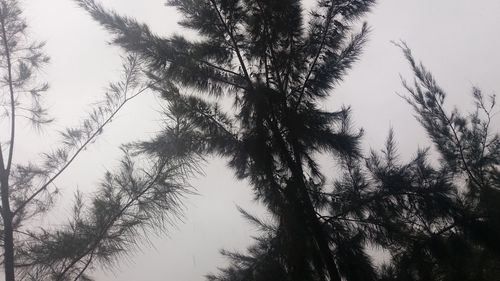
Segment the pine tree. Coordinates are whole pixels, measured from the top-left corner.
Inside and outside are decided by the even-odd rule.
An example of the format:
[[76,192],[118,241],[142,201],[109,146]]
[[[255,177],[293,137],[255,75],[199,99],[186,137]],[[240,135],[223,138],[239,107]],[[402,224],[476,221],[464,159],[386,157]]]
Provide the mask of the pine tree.
[[[331,212],[328,219],[348,221],[350,225],[366,235],[370,243],[387,251],[392,259],[380,269],[380,280],[388,281],[447,280],[494,280],[500,272],[498,207],[499,191],[500,137],[491,126],[495,109],[495,96],[486,97],[475,87],[472,92],[476,107],[473,113],[465,115],[456,109],[449,113],[445,108],[446,95],[426,68],[415,61],[409,48],[403,43],[401,47],[416,77],[413,84],[402,81],[408,93],[404,98],[414,109],[415,115],[428,134],[438,158],[431,154],[430,148],[419,150],[411,161],[404,163],[399,158],[394,134],[391,130],[383,153],[372,152],[366,159],[345,159],[345,175],[336,184],[338,203]],[[431,164],[435,158],[439,160],[436,164]]]
[[[358,146],[361,134],[350,130],[348,108],[333,112],[321,110],[321,102],[328,97],[360,54],[368,29],[364,24],[360,33],[352,33],[353,24],[373,5],[373,1],[318,1],[315,9],[305,18],[299,1],[217,0],[175,0],[167,2],[185,16],[180,25],[198,32],[197,40],[189,40],[179,35],[163,38],[155,34],[145,25],[107,10],[92,0],[76,1],[114,35],[113,42],[130,52],[137,53],[149,63],[149,76],[155,88],[188,124],[182,148],[203,155],[218,155],[224,157],[239,178],[249,179],[257,199],[264,203],[274,217],[272,223],[265,222],[241,210],[245,217],[260,227],[263,233],[248,250],[247,254],[223,251],[232,263],[216,275],[208,275],[209,280],[386,280],[489,280],[498,273],[498,229],[497,214],[499,137],[491,134],[490,124],[495,103],[492,96],[489,105],[479,90],[473,89],[478,111],[467,117],[456,111],[447,114],[443,107],[445,95],[425,68],[415,62],[408,48],[402,46],[416,76],[415,87],[404,84],[410,94],[407,98],[440,154],[439,166],[430,165],[429,150],[420,150],[410,162],[404,164],[398,159],[394,136],[391,132],[382,154],[374,152],[366,159],[360,155]],[[317,152],[333,152],[341,162],[344,173],[332,188],[328,188],[314,156]],[[371,243],[391,253],[392,261],[377,272],[365,249]],[[166,133],[141,145],[147,151],[161,155],[170,136]],[[232,103],[231,110],[220,104]]]
[[[449,280],[494,280],[500,273],[498,208],[500,139],[492,126],[496,105],[495,95],[485,97],[478,88],[473,88],[472,93],[476,107],[474,112],[466,116],[456,109],[449,114],[445,108],[446,94],[437,84],[430,72],[421,64],[416,63],[409,48],[402,42],[401,47],[415,74],[415,82],[412,86],[404,80],[403,84],[408,93],[404,98],[413,108],[418,119],[427,132],[438,155],[439,162],[433,165],[431,160],[436,158],[429,148],[419,150],[411,161],[403,163],[398,154],[394,133],[391,129],[383,153],[372,152],[368,157],[354,158],[344,158],[343,167],[344,174],[335,184],[335,190],[329,194],[337,199],[330,203],[330,210],[321,217],[334,225],[336,230],[344,228],[355,229],[369,243],[389,253],[392,259],[379,269],[377,280],[384,281]],[[273,276],[272,280],[287,280],[285,269],[278,263],[284,250],[279,247],[279,232],[276,227],[260,220],[242,211],[244,216],[259,227],[263,233],[249,249],[247,254],[223,252],[231,263],[217,275],[209,275],[207,279],[221,281],[246,280],[267,280],[265,276]],[[356,260],[343,259],[357,268],[358,272],[362,272],[358,256]],[[351,251],[357,247],[347,244]],[[364,277],[359,280],[371,279]]]
[[[20,16],[21,12],[16,1],[0,1],[0,43],[1,47],[0,54],[2,61],[0,67],[2,73],[1,86],[2,90],[8,98],[2,98],[1,105],[5,111],[3,122],[7,116],[10,129],[8,143],[0,143],[0,179],[2,208],[4,261],[5,279],[9,281],[14,280],[14,231],[16,227],[15,211],[11,210],[12,199],[9,195],[11,191],[10,177],[13,169],[14,149],[16,133],[16,116],[23,116],[18,111],[22,110],[26,111],[27,117],[36,126],[50,122],[45,111],[40,104],[40,98],[42,93],[47,90],[47,85],[43,83],[37,84],[33,74],[49,60],[41,50],[44,44],[40,43],[27,41],[25,37],[26,25],[24,21]],[[8,149],[4,156],[4,147],[8,145]],[[31,106],[27,102],[31,101]]]
[[[492,125],[496,107],[495,95],[484,96],[480,89],[472,88],[472,94],[476,108],[471,114],[464,114],[456,109],[450,112],[445,109],[446,92],[440,88],[432,75],[422,64],[418,64],[413,57],[409,48],[403,43],[401,47],[415,75],[415,81],[413,85],[403,81],[408,94],[405,98],[413,108],[418,120],[426,131],[439,157],[438,165],[431,165],[428,151],[419,152],[417,158],[411,163],[404,165],[374,165],[376,173],[399,177],[393,184],[379,177],[381,186],[387,187],[391,185],[411,194],[399,198],[397,203],[392,206],[378,203],[377,209],[384,212],[383,220],[403,220],[397,227],[397,234],[390,239],[393,264],[387,269],[388,277],[384,280],[494,280],[500,273],[500,227],[498,203],[500,199],[500,136]],[[391,208],[399,208],[397,213]]]
[[[137,154],[138,146],[131,144],[123,148],[124,156],[118,171],[106,173],[101,185],[92,195],[77,193],[72,216],[63,224],[38,226],[37,219],[48,214],[57,198],[58,190],[54,183],[74,161],[101,133],[104,127],[110,123],[125,104],[149,88],[149,83],[144,80],[141,60],[134,56],[125,56],[121,81],[110,84],[103,100],[98,102],[86,117],[76,126],[60,131],[59,143],[55,149],[41,155],[40,159],[23,165],[16,157],[18,139],[26,137],[17,133],[15,126],[27,119],[37,130],[46,129],[52,120],[43,106],[43,99],[49,88],[47,83],[39,83],[38,74],[49,60],[43,51],[43,43],[32,41],[19,2],[15,0],[0,0],[0,88],[3,94],[0,100],[2,129],[8,129],[8,133],[3,133],[0,145],[0,188],[2,222],[1,228],[3,255],[2,263],[6,281],[25,280],[39,281],[48,280],[91,280],[86,271],[98,263],[110,263],[136,244],[141,229],[148,228],[162,229],[171,223],[180,213],[179,198],[190,192],[185,179],[188,174],[196,172],[198,159],[196,155],[184,153],[181,158],[177,149],[165,150],[162,155],[145,158]],[[170,121],[169,125],[172,147],[181,141],[176,137],[183,126]]]
[[[324,152],[355,158],[359,154],[358,145],[360,133],[351,131],[349,124],[349,108],[326,112],[321,105],[360,55],[368,30],[365,23],[358,34],[352,31],[355,24],[374,4],[373,0],[318,1],[315,9],[305,16],[300,1],[218,0],[170,0],[167,5],[176,7],[184,17],[179,25],[197,32],[200,36],[193,41],[179,35],[163,38],[155,34],[145,25],[107,10],[92,0],[76,0],[92,16],[114,35],[113,42],[130,52],[137,53],[149,63],[149,75],[158,91],[162,92],[164,99],[181,110],[190,127],[191,140],[188,145],[202,155],[219,155],[227,159],[237,177],[249,179],[257,199],[262,202],[276,218],[282,257],[279,262],[288,280],[341,280],[341,275],[353,280],[374,276],[373,267],[363,248],[363,239],[348,229],[332,229],[322,219],[320,213],[331,199],[314,154]],[[168,135],[163,134],[143,145],[149,150],[161,154]],[[362,274],[343,258],[361,262]],[[221,105],[225,101],[232,104],[232,111]]]

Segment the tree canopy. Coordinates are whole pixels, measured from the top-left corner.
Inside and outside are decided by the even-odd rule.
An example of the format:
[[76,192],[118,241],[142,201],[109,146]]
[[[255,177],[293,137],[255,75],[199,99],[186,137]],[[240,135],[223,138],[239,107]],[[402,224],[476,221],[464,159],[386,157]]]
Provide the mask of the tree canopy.
[[[104,179],[92,195],[77,192],[72,212],[66,221],[55,224],[40,223],[40,218],[49,215],[58,198],[59,190],[55,184],[57,180],[78,157],[102,132],[126,103],[151,87],[145,79],[140,58],[132,55],[123,57],[122,71],[118,82],[110,83],[102,100],[96,102],[92,109],[76,126],[60,130],[58,139],[52,150],[42,153],[39,158],[25,164],[16,156],[18,139],[33,137],[19,133],[16,129],[25,119],[38,130],[52,121],[42,102],[49,89],[48,84],[40,81],[38,75],[49,60],[43,49],[44,44],[31,39],[21,5],[18,0],[0,0],[0,90],[3,94],[0,103],[2,111],[0,122],[3,131],[0,141],[0,187],[2,223],[0,227],[2,238],[3,259],[0,261],[3,267],[6,281],[25,280],[90,280],[86,270],[93,267],[95,263],[108,264],[137,244],[140,231],[148,228],[163,229],[177,217],[181,209],[180,197],[192,192],[186,179],[191,173],[195,173],[198,166],[196,155],[184,153],[181,157],[174,153],[146,158],[136,153],[139,148],[131,144],[123,147],[123,158],[118,169],[104,173]],[[172,128],[172,139],[179,126]]]
[[[431,163],[428,149],[420,150],[411,162],[403,163],[398,159],[394,135],[390,133],[384,151],[364,157],[359,148],[361,133],[350,128],[348,107],[333,111],[324,110],[322,105],[359,56],[368,32],[367,24],[359,25],[360,31],[355,33],[358,20],[373,6],[374,1],[317,1],[315,9],[305,15],[300,1],[216,0],[174,0],[167,3],[177,8],[183,16],[180,26],[198,32],[194,39],[179,35],[164,37],[156,35],[145,25],[106,9],[92,0],[76,1],[113,35],[113,42],[148,62],[149,78],[170,106],[169,116],[186,127],[177,151],[194,151],[201,156],[218,155],[226,159],[237,177],[249,179],[257,200],[263,202],[274,218],[270,224],[242,210],[243,215],[262,229],[262,234],[248,250],[248,254],[223,251],[232,263],[218,274],[208,276],[209,280],[375,280],[455,280],[460,277],[469,280],[489,280],[498,270],[495,205],[498,188],[499,138],[489,128],[495,104],[494,96],[487,100],[477,88],[473,92],[478,111],[468,116],[455,111],[447,113],[444,108],[445,95],[429,72],[414,60],[407,46],[401,46],[415,74],[415,86],[403,83],[409,95],[405,97],[432,141],[440,159],[436,165]],[[345,174],[330,187],[316,157],[320,153],[331,153],[340,164]],[[145,150],[160,155],[172,147],[164,145],[169,134],[159,134],[155,139],[142,144]],[[370,246],[379,247],[391,255],[389,263],[377,269],[366,249]]]
[[[256,200],[265,206],[271,217],[266,221],[240,208],[239,212],[260,231],[246,252],[221,251],[230,260],[227,266],[205,277],[210,281],[255,281],[270,280],[297,281],[343,281],[492,280],[500,275],[500,229],[498,200],[500,195],[500,137],[492,126],[496,108],[495,96],[486,96],[476,87],[472,92],[476,108],[471,114],[445,110],[446,94],[426,68],[416,61],[404,42],[398,44],[414,72],[413,83],[402,80],[406,93],[402,98],[407,101],[432,143],[432,147],[418,150],[411,161],[402,161],[397,149],[395,132],[390,130],[384,149],[366,154],[361,150],[362,131],[352,128],[349,107],[327,109],[325,104],[361,55],[370,28],[360,21],[374,5],[375,0],[317,0],[313,9],[306,12],[300,0],[168,0],[167,4],[177,9],[182,16],[181,26],[196,33],[192,36],[175,34],[165,37],[156,34],[146,25],[107,9],[94,0],[73,0],[112,34],[112,42],[126,50],[121,81],[110,84],[104,99],[78,126],[61,131],[61,147],[43,155],[41,163],[24,165],[13,162],[17,110],[27,110],[30,120],[40,125],[50,122],[40,102],[41,93],[49,89],[46,85],[34,83],[36,70],[48,61],[42,50],[43,44],[31,42],[25,32],[26,24],[17,0],[0,0],[0,57],[5,58],[0,66],[4,74],[1,86],[8,94],[1,104],[9,114],[10,134],[7,157],[0,147],[0,186],[5,280],[92,280],[87,270],[99,264],[110,264],[137,244],[140,236],[148,229],[162,230],[180,214],[184,195],[191,193],[189,179],[202,170],[204,162],[214,156],[224,158],[235,177],[248,180]],[[115,171],[107,171],[94,194],[77,193],[71,216],[64,224],[34,230],[29,223],[51,208],[57,192],[52,183],[100,133],[126,103],[148,89],[161,94],[165,127],[151,139],[123,145],[123,158]],[[341,172],[331,184],[327,179],[335,177],[317,160],[325,154],[339,166]],[[390,257],[379,267],[369,248],[377,248]],[[31,95],[33,108],[25,108],[25,93]]]
[[[237,177],[249,179],[257,199],[262,202],[276,218],[281,235],[275,238],[284,255],[280,262],[290,280],[307,280],[313,278],[341,280],[341,276],[357,274],[354,269],[337,262],[334,255],[344,241],[352,238],[353,233],[346,229],[344,235],[334,236],[322,221],[318,210],[326,209],[331,197],[324,184],[325,180],[314,157],[315,153],[327,152],[344,157],[356,157],[359,153],[358,148],[359,132],[352,131],[349,125],[349,110],[327,111],[321,108],[321,102],[327,97],[359,56],[369,28],[363,24],[358,32],[353,32],[355,24],[373,5],[375,1],[318,1],[315,9],[305,18],[300,1],[168,1],[169,5],[176,7],[184,18],[179,25],[197,32],[200,36],[192,41],[178,34],[164,39],[156,35],[145,25],[107,10],[94,1],[76,1],[114,35],[113,42],[138,55],[149,63],[149,75],[164,98],[176,108],[176,117],[190,126],[184,135],[182,150],[188,146],[203,155],[215,154],[226,158]],[[162,134],[147,144],[148,149],[161,154],[164,149],[163,141],[167,136]],[[373,274],[372,262],[366,257],[365,262],[366,274]],[[346,254],[365,255],[360,243],[357,250]],[[229,100],[232,105],[230,110],[220,104],[223,99]]]

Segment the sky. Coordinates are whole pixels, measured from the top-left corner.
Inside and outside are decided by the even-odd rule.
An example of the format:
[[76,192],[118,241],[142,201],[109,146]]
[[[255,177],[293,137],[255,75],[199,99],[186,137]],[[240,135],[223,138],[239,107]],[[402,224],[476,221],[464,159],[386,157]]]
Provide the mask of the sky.
[[[424,62],[448,94],[448,108],[455,106],[465,110],[472,109],[471,88],[478,85],[487,95],[500,90],[500,16],[500,0],[385,0],[380,2],[365,19],[371,27],[370,39],[362,56],[340,86],[335,89],[324,108],[337,109],[344,105],[352,106],[354,125],[365,130],[364,149],[381,149],[390,127],[394,129],[399,147],[399,154],[406,159],[410,158],[417,148],[429,145],[424,133],[412,115],[411,109],[398,94],[404,94],[399,75],[411,79],[410,69],[401,52],[391,41],[404,40],[411,47],[416,58]],[[165,234],[152,234],[134,251],[111,268],[94,270],[93,276],[102,281],[162,280],[189,281],[204,280],[204,275],[225,264],[225,260],[219,253],[219,249],[242,250],[249,244],[256,230],[243,221],[235,206],[240,206],[262,215],[262,208],[253,201],[250,187],[245,181],[237,181],[221,159],[210,159],[203,175],[193,180],[192,184],[199,194],[185,198],[185,216]],[[46,51],[52,60],[43,72],[43,76],[52,86],[45,100],[56,123],[37,135],[27,126],[20,128],[20,134],[27,137],[20,140],[16,155],[19,162],[37,159],[37,154],[54,147],[56,131],[76,123],[103,94],[106,83],[116,80],[120,69],[120,50],[108,44],[110,36],[71,0],[24,0],[23,5],[33,37],[47,42]],[[119,158],[119,145],[134,140],[148,138],[160,130],[159,99],[153,93],[146,93],[127,105],[93,145],[87,149],[56,183],[63,192],[58,211],[62,218],[69,210],[68,203],[77,188],[85,192],[93,192],[105,170],[116,168]],[[147,24],[158,34],[165,35],[182,32],[175,23],[180,19],[176,11],[164,5],[164,0],[100,0],[103,5]],[[327,176],[333,178],[336,162],[325,156],[324,168],[333,172]],[[497,119],[494,124],[497,131],[499,127]]]

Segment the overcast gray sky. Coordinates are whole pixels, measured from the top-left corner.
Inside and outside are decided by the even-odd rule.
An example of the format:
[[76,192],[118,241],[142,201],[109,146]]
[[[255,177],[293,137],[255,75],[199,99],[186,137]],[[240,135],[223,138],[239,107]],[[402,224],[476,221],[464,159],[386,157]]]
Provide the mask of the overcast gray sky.
[[[472,86],[479,86],[488,94],[500,90],[500,0],[386,0],[380,2],[366,19],[373,29],[363,56],[325,106],[333,109],[345,104],[352,105],[355,124],[366,131],[364,142],[366,148],[381,148],[390,126],[394,128],[400,148],[400,154],[407,158],[419,147],[427,145],[424,133],[412,116],[410,108],[395,92],[403,92],[398,74],[411,78],[408,66],[399,50],[391,44],[391,40],[405,40],[413,50],[416,57],[425,63],[448,94],[449,105],[470,110],[472,103],[470,92]],[[192,182],[201,195],[187,198],[185,218],[165,236],[150,236],[148,243],[110,270],[97,270],[95,276],[101,281],[163,280],[190,281],[203,280],[203,274],[216,271],[216,267],[224,265],[225,261],[218,252],[221,248],[244,249],[255,229],[243,222],[235,207],[236,204],[258,212],[259,208],[253,203],[250,187],[243,182],[237,182],[221,160],[214,160],[207,167],[205,176]],[[53,116],[57,118],[55,129],[76,123],[94,101],[100,97],[107,82],[116,79],[120,65],[120,50],[106,44],[110,37],[70,0],[24,0],[24,6],[34,37],[48,41],[46,50],[53,60],[44,72],[51,86],[47,101]],[[113,169],[119,157],[118,144],[150,136],[159,130],[158,99],[151,95],[144,95],[127,106],[93,146],[85,152],[57,183],[64,193],[62,198],[69,198],[77,187],[86,192],[91,192],[103,174],[103,169]],[[149,24],[155,32],[167,35],[177,31],[176,22],[179,18],[175,11],[164,6],[164,0],[101,0],[102,4],[119,12]],[[21,143],[17,154],[20,161],[33,159],[34,153],[42,151],[53,144],[53,134],[48,131],[37,138],[36,146],[30,138]],[[335,162],[325,162],[325,168],[333,170]],[[29,134],[29,127],[20,132]],[[66,213],[62,206],[60,214]]]

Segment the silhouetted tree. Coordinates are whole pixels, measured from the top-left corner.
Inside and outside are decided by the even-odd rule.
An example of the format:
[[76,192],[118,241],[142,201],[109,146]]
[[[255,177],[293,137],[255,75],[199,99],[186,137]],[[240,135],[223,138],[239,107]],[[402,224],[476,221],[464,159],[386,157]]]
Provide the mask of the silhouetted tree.
[[[350,130],[348,109],[332,112],[322,110],[320,104],[330,93],[359,55],[367,33],[366,24],[357,35],[352,33],[352,24],[368,10],[374,1],[318,1],[316,9],[309,13],[307,24],[299,1],[217,0],[168,0],[185,16],[180,25],[198,32],[197,39],[189,40],[179,35],[163,38],[155,34],[145,25],[107,10],[92,0],[77,0],[92,16],[114,35],[113,42],[131,52],[138,53],[149,65],[149,77],[186,127],[179,149],[201,155],[215,154],[226,158],[238,177],[250,180],[257,199],[265,204],[274,217],[269,224],[241,210],[246,217],[261,228],[262,234],[245,254],[223,251],[232,263],[216,275],[209,275],[208,280],[414,280],[489,280],[498,274],[498,203],[500,145],[498,134],[491,134],[490,124],[495,103],[494,96],[487,101],[478,89],[472,90],[478,108],[472,115],[462,115],[456,110],[448,114],[444,108],[445,95],[425,68],[415,62],[408,48],[403,44],[402,48],[416,76],[414,87],[403,83],[410,95],[405,98],[413,107],[418,118],[430,137],[440,158],[437,164],[431,164],[429,149],[420,150],[410,162],[404,163],[399,160],[392,130],[382,154],[374,152],[367,158],[360,157],[358,146],[360,134]],[[314,156],[318,152],[334,152],[342,166],[343,176],[329,188]],[[168,131],[140,146],[153,155],[161,155],[170,148]],[[376,246],[391,254],[391,261],[377,272],[366,250],[367,244]]]
[[[92,195],[77,194],[72,218],[65,224],[42,226],[37,225],[37,220],[51,209],[58,192],[54,182],[102,131],[126,103],[149,88],[149,82],[144,81],[141,60],[132,55],[124,58],[122,81],[110,84],[105,96],[78,125],[61,131],[59,146],[50,152],[42,154],[40,160],[26,164],[19,163],[15,156],[16,144],[22,136],[17,133],[15,126],[25,118],[37,129],[51,122],[41,102],[48,89],[47,83],[37,83],[37,73],[49,61],[43,50],[43,43],[31,41],[27,33],[27,25],[17,0],[0,0],[0,88],[3,94],[0,103],[2,110],[2,129],[8,129],[8,133],[3,134],[0,146],[0,187],[2,224],[1,228],[3,256],[2,262],[6,281],[23,280],[90,280],[84,271],[92,267],[95,261],[103,263],[110,262],[134,244],[142,227],[162,228],[174,219],[180,210],[178,197],[189,192],[185,177],[196,170],[198,160],[194,154],[178,156],[178,152],[169,154],[165,150],[161,157],[157,156],[145,159],[133,152],[140,148],[130,144],[124,148],[125,156],[118,171],[114,173],[108,172],[98,190]],[[173,141],[182,124],[168,124],[173,128],[169,135]]]
[[[316,153],[327,152],[344,157],[357,157],[360,132],[352,132],[349,123],[349,109],[344,108],[338,111],[325,111],[322,104],[359,56],[368,31],[367,25],[363,25],[359,33],[352,33],[353,26],[374,4],[374,0],[319,0],[313,10],[305,16],[300,0],[274,1],[246,0],[170,0],[167,5],[176,7],[184,17],[179,25],[197,32],[199,36],[194,41],[176,34],[165,39],[155,34],[145,25],[107,10],[92,0],[76,0],[80,5],[114,35],[113,42],[131,52],[137,53],[149,63],[149,76],[167,101],[180,110],[182,117],[189,123],[191,141],[182,144],[202,155],[216,154],[226,158],[237,176],[250,180],[257,199],[265,204],[277,221],[277,232],[257,245],[251,258],[260,259],[268,253],[258,245],[279,244],[271,263],[277,266],[265,269],[287,280],[331,280],[340,281],[343,276],[349,280],[372,280],[376,276],[371,261],[364,249],[364,236],[344,224],[332,225],[324,222],[322,214],[333,200],[314,156]],[[143,147],[161,156],[168,134],[164,132]],[[244,264],[249,275],[258,274]],[[232,105],[231,109],[221,105],[226,101]],[[260,273],[261,278],[267,278],[266,274]]]
[[415,74],[415,81],[413,85],[403,81],[404,86],[410,95],[404,97],[413,108],[418,120],[426,131],[438,156],[438,163],[432,166],[428,150],[418,152],[415,160],[404,165],[397,162],[392,141],[386,151],[387,161],[380,161],[379,157],[373,156],[369,162],[370,173],[382,190],[396,189],[401,192],[401,196],[394,196],[383,201],[374,202],[372,217],[376,217],[382,222],[394,225],[392,231],[382,234],[384,243],[392,255],[392,264],[386,268],[384,280],[495,280],[500,274],[500,219],[499,215],[500,189],[500,138],[497,131],[491,126],[495,112],[495,95],[485,97],[478,88],[473,88],[472,93],[476,107],[472,113],[464,114],[457,110],[447,112],[444,106],[446,95],[426,68],[415,61],[408,47],[402,43],[401,47]]
[[[35,84],[33,73],[49,60],[41,51],[43,44],[27,41],[25,37],[26,24],[20,16],[21,12],[16,1],[0,1],[0,43],[1,47],[0,54],[2,58],[0,65],[2,76],[0,83],[3,93],[1,101],[3,120],[7,119],[10,129],[8,136],[7,143],[0,143],[0,177],[3,230],[3,239],[5,278],[8,281],[14,280],[14,239],[13,235],[16,225],[13,215],[10,196],[12,183],[10,182],[16,133],[16,116],[24,116],[17,111],[24,110],[28,118],[36,125],[50,122],[40,104],[40,96],[47,88],[46,84]],[[31,100],[31,106],[21,107]]]
[[[330,213],[322,217],[336,229],[353,228],[370,243],[388,252],[392,258],[380,270],[380,280],[493,280],[500,274],[499,243],[499,190],[500,139],[498,133],[492,132],[491,124],[495,108],[495,96],[484,97],[479,89],[473,88],[473,95],[477,110],[466,116],[457,110],[447,113],[444,104],[446,95],[423,65],[416,63],[408,47],[402,43],[402,48],[416,76],[413,86],[403,80],[403,84],[409,95],[403,97],[413,108],[417,118],[431,139],[438,160],[436,164],[430,149],[419,150],[411,161],[404,163],[399,159],[392,129],[382,154],[373,152],[367,159],[344,157],[344,176],[335,183],[335,190],[330,194],[338,200],[332,201]],[[342,227],[338,224],[349,224]]]
[[[391,129],[384,149],[379,153],[372,151],[370,156],[363,158],[343,157],[343,176],[335,182],[334,190],[328,195],[336,199],[328,202],[321,218],[323,222],[331,226],[331,233],[346,235],[338,230],[349,229],[351,233],[358,233],[336,246],[339,268],[352,267],[357,276],[348,276],[346,280],[369,280],[374,278],[370,269],[364,270],[359,260],[368,259],[367,255],[356,251],[363,241],[389,253],[391,258],[378,271],[377,280],[386,281],[448,280],[494,280],[500,275],[499,234],[499,191],[500,137],[491,126],[496,109],[495,95],[485,97],[477,87],[472,92],[476,107],[474,112],[465,115],[456,110],[448,113],[444,104],[446,95],[423,65],[416,63],[408,47],[402,43],[402,48],[415,74],[414,85],[402,82],[409,94],[405,99],[413,108],[417,117],[433,143],[433,148],[419,149],[413,159],[404,164],[399,158],[394,135]],[[222,251],[230,259],[230,265],[217,275],[209,275],[208,279],[213,281],[256,280],[288,280],[286,269],[281,262],[287,249],[281,244],[284,235],[276,225],[261,220],[241,210],[244,216],[259,227],[262,234],[248,250],[247,254]],[[310,271],[308,280],[316,278]]]

